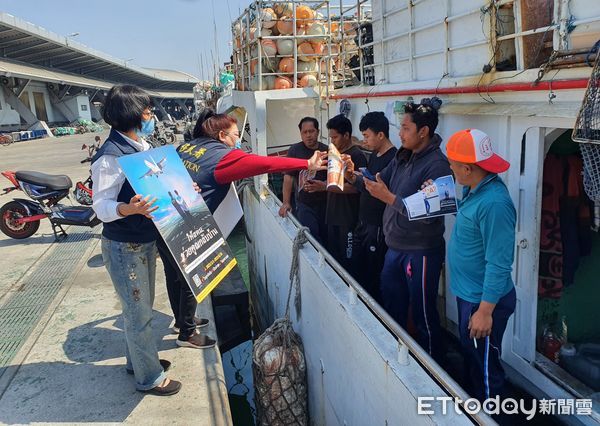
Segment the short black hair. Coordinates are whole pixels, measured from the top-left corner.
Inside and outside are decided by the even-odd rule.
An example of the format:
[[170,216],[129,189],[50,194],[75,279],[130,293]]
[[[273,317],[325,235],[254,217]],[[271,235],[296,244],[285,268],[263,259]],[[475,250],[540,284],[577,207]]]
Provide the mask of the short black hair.
[[152,101],[149,94],[140,88],[133,85],[115,85],[109,91],[104,102],[103,116],[104,120],[113,128],[122,132],[127,132],[132,130],[141,128],[142,124],[142,115],[144,111],[152,106]]
[[423,98],[419,104],[416,104],[411,102],[404,104],[404,110],[406,114],[411,114],[412,121],[416,124],[418,131],[425,126],[428,126],[429,132],[429,137],[433,137],[436,129],[439,122],[438,111],[442,104],[442,101],[436,97],[432,98]]
[[359,130],[363,132],[369,129],[376,133],[383,132],[386,138],[389,138],[389,121],[383,112],[379,111],[375,111],[373,112],[369,112],[362,117],[359,126]]
[[206,108],[200,112],[192,133],[192,136],[194,139],[202,137],[207,137],[202,128],[203,123],[209,118],[216,115],[215,111],[210,108]]
[[328,129],[332,129],[343,135],[348,132],[351,137],[352,135],[352,125],[351,121],[342,114],[340,114],[335,116],[328,121],[326,125]]
[[314,126],[318,131],[319,129],[319,123],[317,119],[316,118],[307,116],[301,119],[298,125],[299,130],[303,129],[302,128],[302,125],[306,122],[312,122]]

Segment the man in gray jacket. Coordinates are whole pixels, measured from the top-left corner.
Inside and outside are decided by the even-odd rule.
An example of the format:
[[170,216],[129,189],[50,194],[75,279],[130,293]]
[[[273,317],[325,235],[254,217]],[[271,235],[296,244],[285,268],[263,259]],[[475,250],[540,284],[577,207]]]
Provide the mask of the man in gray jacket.
[[[381,274],[381,295],[383,307],[403,328],[407,327],[409,307],[412,311],[412,319],[417,331],[417,342],[439,361],[442,357],[441,330],[436,304],[441,268],[445,258],[444,219],[438,218],[410,221],[402,199],[419,191],[425,181],[452,174],[448,161],[440,149],[441,137],[435,132],[438,122],[438,109],[441,103],[437,98],[422,100],[420,104],[406,104],[400,132],[402,147],[388,166],[376,175],[376,181],[356,176],[355,188],[368,193],[387,204],[383,216],[383,231],[388,249]],[[353,165],[347,163],[347,167],[352,173]]]

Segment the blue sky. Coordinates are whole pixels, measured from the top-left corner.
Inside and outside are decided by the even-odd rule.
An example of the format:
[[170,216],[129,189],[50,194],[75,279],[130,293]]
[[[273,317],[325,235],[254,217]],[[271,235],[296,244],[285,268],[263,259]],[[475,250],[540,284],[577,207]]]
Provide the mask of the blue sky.
[[213,14],[216,22],[220,64],[229,59],[231,32],[230,16],[235,19],[249,4],[251,0],[167,0],[163,1],[119,0],[85,1],[79,0],[0,0],[0,10],[11,14],[61,35],[80,33],[74,40],[123,60],[133,58],[132,63],[139,66],[173,69],[187,72],[195,76],[200,77],[199,56],[204,55],[205,71],[212,62],[211,51],[215,45],[214,37]]

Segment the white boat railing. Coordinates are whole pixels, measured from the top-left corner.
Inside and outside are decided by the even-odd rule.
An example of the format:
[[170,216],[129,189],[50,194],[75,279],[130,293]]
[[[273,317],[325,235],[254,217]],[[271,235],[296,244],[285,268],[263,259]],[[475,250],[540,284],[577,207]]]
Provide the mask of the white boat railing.
[[[397,339],[398,345],[399,363],[407,365],[409,353],[431,376],[447,393],[451,397],[464,402],[471,398],[453,378],[412,338],[408,332],[401,327],[335,259],[310,233],[305,233],[307,239],[331,267],[375,316]],[[468,416],[476,423],[481,425],[496,424],[493,420],[482,411],[476,414],[471,414],[463,410],[464,414]],[[269,186],[262,186],[278,207],[282,204]],[[299,229],[303,226],[291,213],[287,215],[293,224]]]

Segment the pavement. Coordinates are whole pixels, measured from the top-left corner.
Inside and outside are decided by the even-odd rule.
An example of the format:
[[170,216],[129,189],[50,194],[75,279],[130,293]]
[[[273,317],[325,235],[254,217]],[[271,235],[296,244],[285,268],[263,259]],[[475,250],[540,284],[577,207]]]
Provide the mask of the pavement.
[[[46,219],[35,235],[25,240],[13,240],[0,233],[0,339],[8,340],[1,312],[17,305],[15,299],[31,293],[31,306],[21,301],[20,312],[32,312],[29,318],[13,320],[14,329],[28,330],[25,337],[18,341],[18,349],[3,368],[0,355],[0,422],[4,424],[49,423],[115,423],[229,425],[231,418],[221,358],[218,348],[203,350],[177,347],[169,326],[172,320],[160,260],[157,266],[155,313],[153,324],[161,357],[173,362],[169,377],[183,382],[180,394],[168,397],[149,396],[135,391],[134,377],[125,373],[123,326],[119,303],[101,258],[98,231],[83,227],[67,227],[69,239],[55,243],[50,224]],[[87,178],[89,163],[79,164],[88,151],[81,151],[82,144],[93,142],[94,133],[16,143],[0,148],[0,170],[32,170],[55,174],[68,174],[74,182]],[[216,338],[210,298],[199,306],[197,314],[212,320],[206,333]],[[0,197],[0,206],[11,200],[13,196],[26,198],[25,194],[13,193]],[[0,189],[9,186],[8,181],[1,177]],[[42,292],[51,287],[50,282],[56,283],[53,292]],[[8,343],[0,341],[0,352]]]

